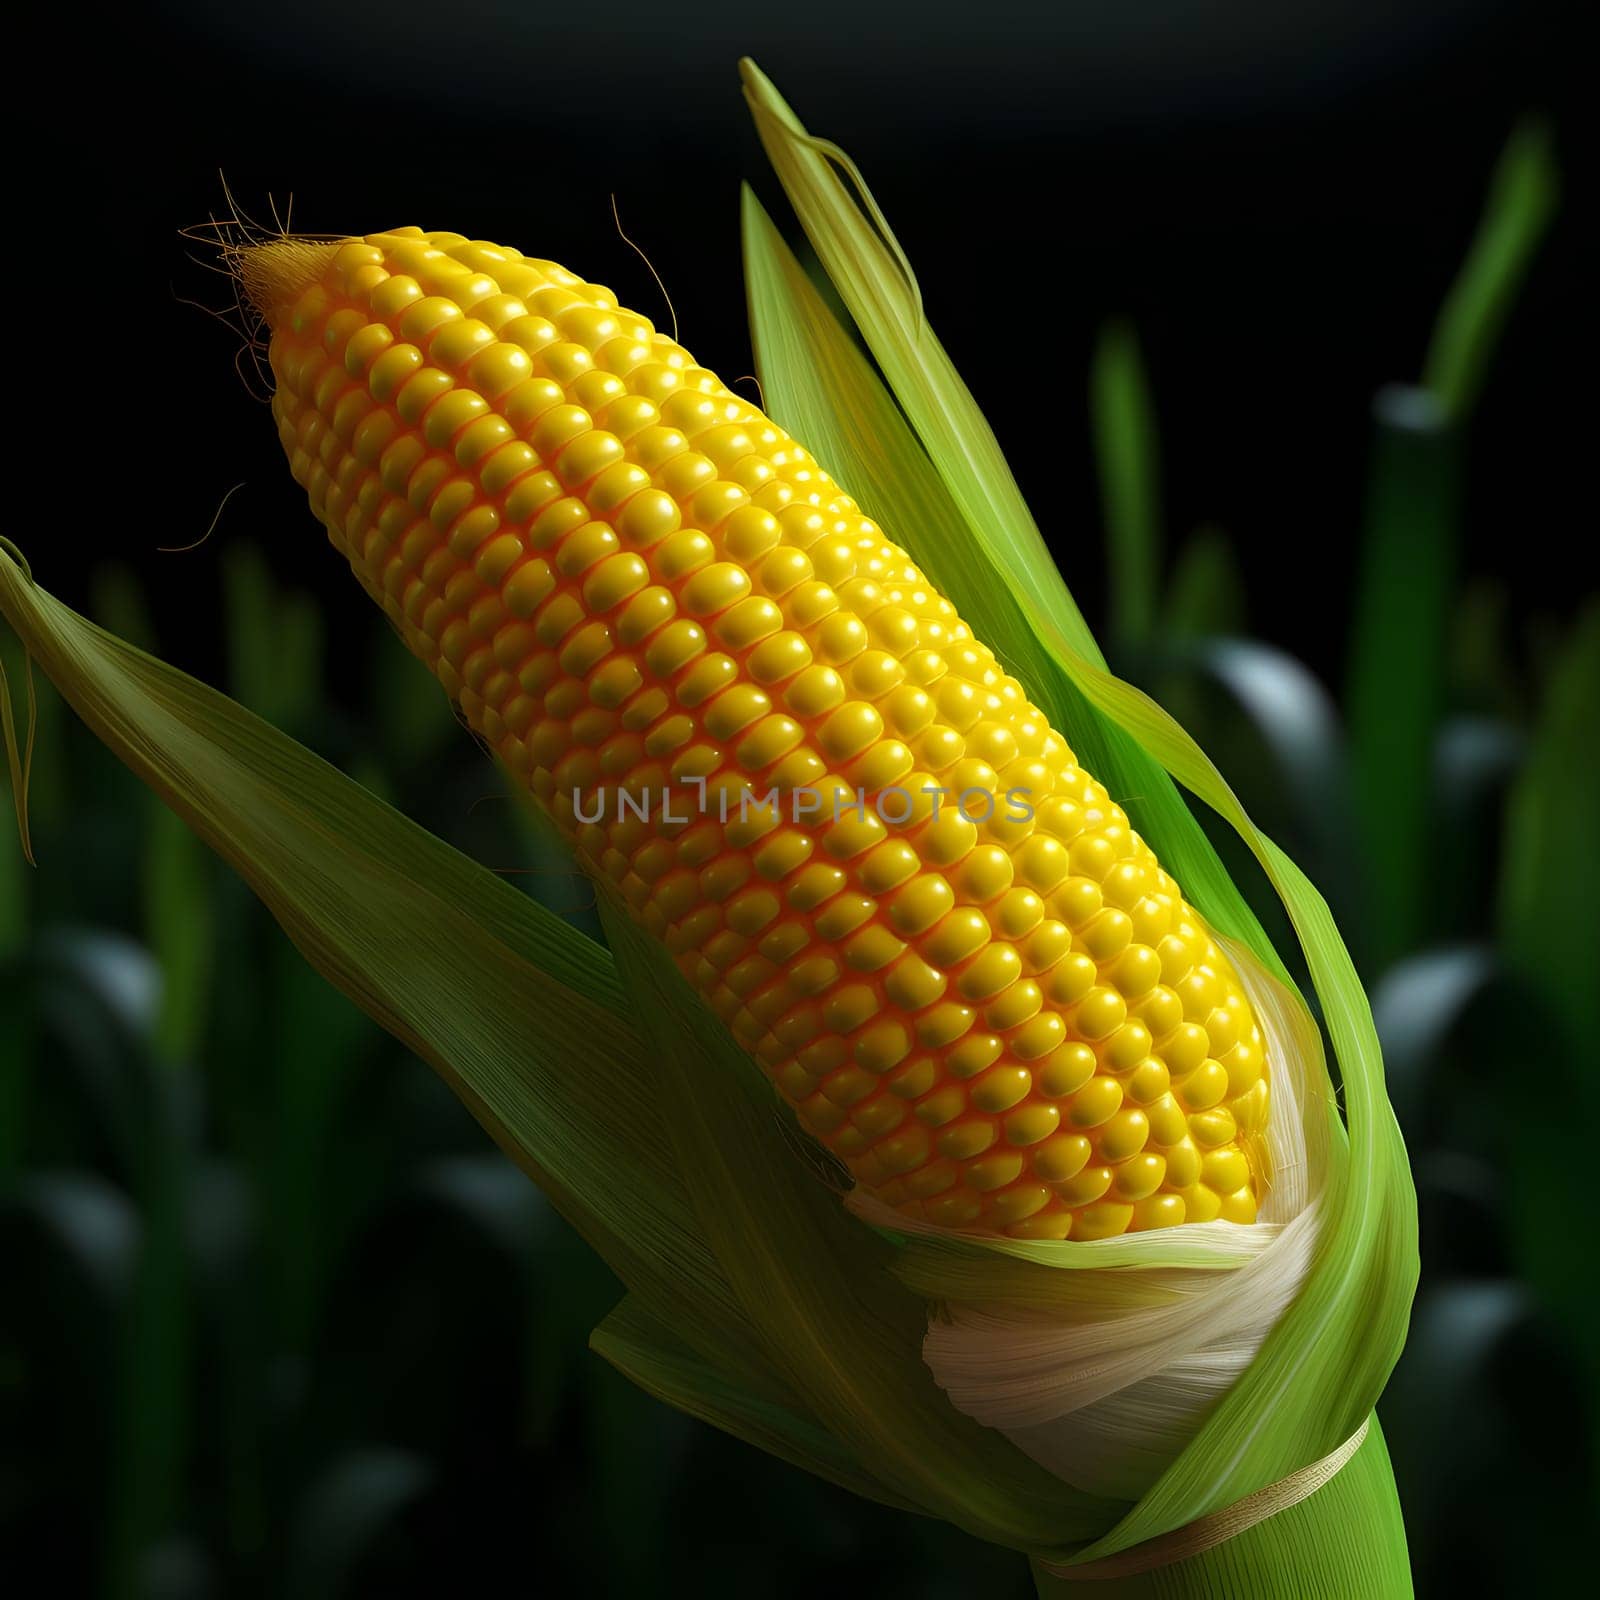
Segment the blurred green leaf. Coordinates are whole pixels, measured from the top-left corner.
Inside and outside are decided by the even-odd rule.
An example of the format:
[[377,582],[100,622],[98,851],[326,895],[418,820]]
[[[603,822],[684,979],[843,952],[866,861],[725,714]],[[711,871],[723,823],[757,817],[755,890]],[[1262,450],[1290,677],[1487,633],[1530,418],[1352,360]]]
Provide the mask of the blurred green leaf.
[[1505,806],[1527,748],[1524,733],[1506,722],[1482,716],[1463,715],[1448,717],[1439,729],[1434,747],[1431,810],[1436,838],[1432,923],[1459,938],[1491,938]]
[[[1500,917],[1503,952],[1508,967],[1532,1001],[1526,1017],[1538,1030],[1539,1095],[1571,1129],[1600,1125],[1600,1075],[1593,1069],[1595,909],[1600,903],[1600,850],[1596,849],[1596,819],[1600,814],[1600,605],[1592,601],[1580,619],[1552,678],[1525,767],[1508,809]],[[1539,1119],[1522,1119],[1512,1130],[1511,1215],[1525,1269],[1567,1328],[1587,1362],[1590,1437],[1593,1459],[1600,1461],[1600,1346],[1593,1334],[1600,1321],[1600,1281],[1589,1271],[1575,1270],[1568,1220],[1587,1216],[1591,1189],[1584,1164],[1552,1157],[1548,1131]]]
[[1513,132],[1495,169],[1480,226],[1466,259],[1441,308],[1425,361],[1422,381],[1453,424],[1468,416],[1478,398],[1493,351],[1538,246],[1558,210],[1559,184],[1550,129],[1540,120],[1528,119]]
[[285,1552],[284,1592],[298,1600],[339,1600],[355,1594],[360,1567],[392,1537],[403,1514],[425,1494],[435,1477],[428,1464],[411,1453],[390,1449],[352,1450],[329,1466],[307,1489]]
[[[1592,926],[1594,908],[1600,904],[1600,850],[1595,850],[1596,818],[1600,816],[1600,750],[1595,742],[1600,725],[1600,604],[1591,602],[1578,622],[1552,678],[1524,771],[1514,790],[1508,821],[1502,901],[1502,929],[1508,963],[1562,1017],[1574,1045],[1588,1037],[1592,1018],[1592,941],[1562,934]],[[1588,1103],[1600,1106],[1600,1077],[1581,1074]]]
[[[1562,1343],[1547,1314],[1525,1285],[1508,1279],[1444,1279],[1419,1295],[1410,1342],[1386,1398],[1398,1472],[1407,1487],[1407,1519],[1416,1567],[1424,1577],[1423,1600],[1466,1593],[1557,1595],[1584,1592],[1591,1574],[1592,1493],[1583,1457],[1583,1437],[1573,1420],[1582,1399],[1570,1345]],[[1485,1539],[1463,1535],[1462,1508],[1489,1505],[1520,1537]]]
[[1436,1096],[1446,1107],[1456,1099],[1448,1080],[1461,1077],[1459,1066],[1447,1053],[1448,1044],[1497,973],[1495,954],[1485,946],[1465,946],[1434,950],[1412,957],[1392,968],[1373,990],[1373,1016],[1383,1048],[1391,1099],[1404,1131],[1414,1140],[1437,1129],[1425,1120]]
[[1522,676],[1517,648],[1511,636],[1510,597],[1503,582],[1471,577],[1463,586],[1455,604],[1451,627],[1449,684],[1451,702],[1466,711],[1519,724],[1526,720]]
[[379,647],[371,651],[371,697],[377,737],[384,761],[404,772],[437,755],[443,743],[461,733],[450,702],[438,681],[408,648],[397,647],[388,627],[374,631]]
[[[24,1226],[34,1230],[68,1263],[84,1287],[101,1301],[103,1309],[113,1307],[129,1293],[134,1279],[140,1235],[140,1222],[125,1193],[95,1174],[78,1172],[40,1172],[22,1177],[2,1202],[8,1231]],[[69,1314],[65,1304],[56,1303],[55,1314],[65,1317]],[[14,1248],[6,1253],[8,1262],[21,1260]]]
[[140,649],[154,654],[158,642],[144,587],[133,570],[121,561],[100,561],[90,573],[90,614],[98,624]]
[[1351,786],[1367,904],[1363,930],[1367,969],[1374,973],[1425,941],[1429,933],[1434,840],[1430,819],[1433,738],[1443,708],[1447,634],[1457,579],[1458,549],[1459,444],[1427,391],[1390,387],[1378,395],[1365,530],[1347,669]]
[[145,849],[142,878],[146,938],[161,972],[161,1010],[155,1033],[158,1050],[168,1062],[191,1065],[199,1052],[207,1014],[214,939],[212,908],[210,858],[179,818],[148,795],[149,818],[144,830]]
[[282,591],[274,580],[258,545],[240,542],[224,551],[222,567],[230,684],[238,701],[267,720],[284,728],[303,728],[324,694],[323,653],[324,628],[320,611],[311,597]]
[[1230,776],[1234,770],[1224,757],[1239,748],[1241,732],[1253,735],[1267,760],[1266,772],[1240,772],[1233,786],[1261,798],[1251,809],[1281,836],[1315,881],[1326,885],[1329,898],[1343,911],[1353,866],[1348,820],[1348,758],[1336,708],[1320,681],[1291,655],[1251,640],[1218,638],[1181,642],[1157,652],[1156,659],[1188,677],[1212,683],[1224,698],[1221,708],[1196,705],[1197,720],[1190,729]]
[[124,1192],[92,1172],[71,1170],[31,1171],[0,1193],[0,1254],[8,1282],[0,1301],[0,1537],[5,1546],[8,1589],[31,1588],[26,1571],[49,1573],[48,1592],[61,1595],[103,1593],[103,1549],[107,1516],[108,1423],[115,1389],[116,1338],[132,1291],[141,1240],[141,1222]]
[[1090,376],[1090,409],[1099,474],[1109,563],[1110,589],[1109,621],[1112,640],[1122,650],[1146,644],[1155,625],[1158,572],[1161,557],[1160,472],[1157,423],[1135,329],[1126,321],[1114,321],[1103,327],[1095,349]]
[[1232,540],[1218,527],[1201,528],[1185,542],[1177,553],[1162,610],[1161,639],[1170,642],[1238,635],[1244,630],[1246,584]]
[[188,1246],[190,1153],[170,1078],[152,1075],[153,1093],[147,1101],[139,1145],[136,1196],[143,1224],[134,1286],[122,1324],[113,1426],[110,1506],[107,1518],[107,1591],[112,1596],[138,1600],[148,1554],[175,1531],[185,1505],[194,1389]]
[[[17,639],[0,639],[0,754],[3,758],[21,856],[31,863],[33,859],[29,797],[36,737],[37,697],[31,660]],[[8,953],[19,946],[24,914],[23,881],[19,865],[12,861],[9,847],[4,854],[5,865],[0,868],[0,953]],[[17,683],[21,710],[14,704],[11,685]]]

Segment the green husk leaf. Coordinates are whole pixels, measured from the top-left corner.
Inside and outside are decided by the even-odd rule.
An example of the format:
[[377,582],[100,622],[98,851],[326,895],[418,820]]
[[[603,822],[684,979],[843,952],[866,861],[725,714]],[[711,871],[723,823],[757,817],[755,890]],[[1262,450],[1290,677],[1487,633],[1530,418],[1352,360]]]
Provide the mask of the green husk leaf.
[[[1061,725],[1079,752],[1119,735],[1225,818],[1254,853],[1292,919],[1338,1059],[1349,1127],[1348,1146],[1335,1152],[1319,1249],[1305,1288],[1247,1371],[1212,1412],[1193,1442],[1135,1508],[1079,1557],[1098,1558],[1171,1529],[1269,1484],[1338,1447],[1366,1418],[1401,1347],[1416,1273],[1415,1204],[1402,1142],[1384,1093],[1381,1061],[1366,997],[1322,897],[1278,847],[1261,834],[1203,752],[1157,704],[1105,670],[1097,651],[1083,646],[1081,621],[1025,512],[991,435],[925,324],[919,295],[856,171],[831,148],[811,139],[768,81],[747,61],[746,93],[768,152],[803,225],[911,425],[910,431],[842,328],[804,284],[746,206],[746,249],[764,388],[778,420],[816,443],[817,455],[872,509],[881,503],[888,534],[904,543],[1006,661],[1043,657],[1082,700]],[[1147,792],[1139,828],[1205,914],[1224,928],[1217,908],[1238,892],[1188,872],[1183,805],[1151,806]],[[985,599],[1009,592],[1019,618],[985,634]],[[930,474],[947,489],[955,514],[924,518]],[[848,417],[855,441],[834,432],[835,455],[805,429]],[[1250,945],[1272,972],[1283,971],[1251,920]],[[835,165],[849,172],[871,221],[841,182]],[[1117,795],[1123,785],[1085,758]],[[785,349],[804,356],[770,364]]]
[[847,1450],[777,1386],[764,1394],[751,1382],[735,1384],[684,1344],[672,1327],[656,1315],[636,1296],[630,1294],[593,1332],[589,1346],[648,1394],[794,1465],[861,1496],[902,1510],[921,1511],[914,1502],[897,1498],[862,1470]]
[[716,1255],[777,1368],[813,1417],[899,1501],[914,1504],[991,1541],[1029,1550],[1065,1550],[1106,1524],[1116,1505],[1070,1488],[1027,1459],[999,1433],[982,1427],[951,1406],[920,1357],[927,1305],[890,1276],[893,1252],[888,1243],[845,1211],[838,1196],[801,1157],[801,1136],[761,1074],[707,1007],[687,987],[660,946],[617,910],[608,898],[602,901],[607,936],[631,992],[650,996],[641,1013],[652,1042],[680,1168]]
[[[608,950],[407,820],[238,704],[88,624],[0,558],[0,609],[87,724],[256,890],[312,965],[436,1069],[632,1290],[636,1311],[598,1340],[606,1354],[664,1398],[764,1447],[784,1433],[788,1455],[835,1481],[892,1503],[945,1512],[989,1538],[1062,1553],[1105,1521],[1106,1507],[1069,1489],[949,1406],[918,1357],[922,1306],[883,1271],[884,1248],[804,1169],[769,1088],[654,945],[629,923],[611,929],[629,959],[625,982]],[[930,1429],[956,1464],[920,1461],[904,1488],[894,1476]],[[645,1008],[650,1053],[631,1021],[644,983],[658,988],[661,1005]],[[639,1345],[644,1327],[671,1327],[674,1342],[651,1355]],[[867,1425],[876,1455],[864,1466],[853,1431]],[[840,1354],[855,1339],[870,1358],[861,1361]],[[685,1187],[685,1150],[699,1163]],[[739,1159],[729,1168],[715,1154],[731,1148]]]
[[1316,1493],[1197,1556],[1147,1573],[1086,1584],[1056,1577],[1034,1567],[1039,1600],[1081,1600],[1086,1593],[1098,1600],[1294,1600],[1315,1596],[1392,1600],[1412,1593],[1408,1549],[1385,1438],[1375,1415],[1367,1437],[1353,1459]]
[[[1045,631],[1027,620],[1032,580],[994,579],[1010,558],[976,539],[941,475],[885,388],[747,188],[744,207],[744,242],[753,335],[768,410],[806,445],[864,508],[906,546],[1057,727],[1069,734],[1080,760],[1111,790],[1146,838],[1161,838],[1161,857],[1214,927],[1248,945],[1275,974],[1284,976],[1279,958],[1200,827],[1155,759],[1121,729],[1093,712],[1079,686],[1051,653]],[[1065,586],[1052,567],[1051,587],[1065,596]]]
[[[850,159],[835,146],[810,136],[759,68],[748,58],[741,62],[745,96],[768,155],[828,275],[846,305],[964,519],[1011,554],[1019,584],[1035,595],[1054,626],[1091,662],[1101,663],[1100,649],[1056,567],[992,431],[926,321],[919,289],[906,259]],[[871,222],[838,181],[836,166],[850,177]]]
[[251,885],[312,965],[445,1078],[507,1153],[529,1173],[627,1284],[670,1312],[682,1336],[731,1375],[763,1370],[763,1359],[689,1204],[658,1120],[654,1080],[608,952],[393,810],[228,698],[98,629],[37,587],[10,558],[0,553],[0,612],[77,713],[105,743]]

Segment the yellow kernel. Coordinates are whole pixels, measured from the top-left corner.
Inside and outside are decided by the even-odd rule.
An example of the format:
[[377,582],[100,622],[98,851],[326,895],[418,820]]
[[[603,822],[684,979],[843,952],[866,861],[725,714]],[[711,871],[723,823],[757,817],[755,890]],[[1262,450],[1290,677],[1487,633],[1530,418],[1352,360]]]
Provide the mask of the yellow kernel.
[[872,902],[864,897],[848,894],[836,896],[814,919],[814,926],[821,937],[831,942],[840,942],[872,917],[875,908]]
[[928,1219],[943,1226],[960,1227],[975,1221],[982,1214],[982,1201],[978,1196],[962,1188],[923,1203],[924,1212]]
[[1087,956],[1075,953],[1056,963],[1049,972],[1044,988],[1049,998],[1059,1005],[1070,1006],[1085,997],[1095,984],[1097,975],[1095,965]]
[[[609,610],[644,588],[648,581],[648,570],[638,556],[631,553],[619,553],[603,558],[583,582],[584,601],[592,613]],[[613,534],[604,548],[615,548],[615,539]],[[565,555],[568,545],[563,544],[561,554]]]
[[1134,1205],[1107,1200],[1088,1205],[1075,1215],[1072,1233],[1074,1239],[1090,1240],[1117,1236],[1126,1231],[1134,1215]]
[[1179,1225],[1186,1220],[1186,1205],[1181,1195],[1166,1193],[1151,1193],[1134,1203],[1133,1217],[1129,1225],[1130,1231],[1146,1231]]
[[918,1101],[914,1113],[922,1122],[931,1127],[941,1127],[951,1122],[967,1109],[966,1093],[957,1085],[947,1085]]
[[1031,1155],[1032,1170],[1039,1177],[1050,1184],[1063,1184],[1075,1179],[1086,1167],[1092,1154],[1092,1143],[1083,1134],[1057,1134],[1035,1148]]
[[967,1185],[981,1192],[987,1192],[1004,1187],[1014,1182],[1022,1171],[1024,1158],[1020,1153],[1007,1150],[994,1150],[969,1162],[964,1175]]
[[1208,1110],[1222,1101],[1227,1092],[1227,1073],[1216,1061],[1207,1060],[1175,1085],[1175,1092],[1180,1103],[1190,1112]]
[[868,1097],[877,1089],[877,1080],[853,1067],[844,1067],[829,1075],[823,1084],[821,1092],[833,1104],[844,1107],[852,1107]]
[[706,649],[706,636],[698,625],[685,618],[673,622],[656,635],[646,650],[645,658],[648,668],[659,677],[669,678]]
[[970,1093],[972,1104],[979,1110],[991,1113],[1002,1112],[1016,1105],[1028,1095],[1032,1085],[1031,1074],[1023,1067],[995,1066],[973,1083]]
[[[704,712],[704,724],[711,737],[720,740],[730,739],[768,714],[772,704],[763,692],[750,683],[733,683],[714,699]],[[725,657],[710,657],[698,664],[691,673],[715,669],[719,681],[723,678]],[[680,699],[686,704],[693,703],[680,691]]]
[[986,1032],[968,1032],[948,1054],[946,1060],[947,1069],[956,1076],[963,1078],[973,1077],[982,1072],[999,1058],[1003,1050],[1003,1043],[997,1035]]
[[1220,1195],[1229,1196],[1247,1184],[1250,1176],[1247,1162],[1243,1154],[1236,1148],[1210,1150],[1202,1159],[1202,1182]]
[[554,591],[557,580],[546,561],[534,557],[515,571],[505,584],[503,598],[508,610],[516,617],[529,618]]
[[588,693],[595,704],[608,709],[616,709],[642,684],[642,676],[635,662],[625,657],[618,657],[607,662],[592,674],[588,682]]
[[908,1010],[918,1010],[942,998],[947,983],[942,974],[914,954],[907,953],[889,974],[885,984],[886,993],[892,1002]]
[[1019,978],[1021,971],[1021,960],[1013,946],[992,943],[965,968],[958,978],[958,988],[964,998],[971,1000],[988,999]]
[[1153,1043],[1148,1030],[1138,1021],[1130,1021],[1117,1028],[1104,1043],[1103,1048],[1107,1064],[1112,1071],[1120,1073],[1130,1070],[1146,1059]]
[[843,948],[847,963],[855,970],[870,972],[879,971],[904,952],[906,945],[883,926],[875,924],[863,928],[848,939]]
[[902,1023],[892,1019],[881,1022],[866,1030],[855,1042],[854,1052],[857,1063],[866,1070],[881,1074],[895,1066],[909,1053],[911,1042],[909,1033]]
[[1088,1165],[1070,1179],[1054,1183],[1055,1193],[1069,1206],[1085,1206],[1100,1199],[1110,1189],[1112,1181],[1111,1169],[1102,1165]]
[[1110,1165],[1122,1162],[1144,1149],[1149,1137],[1149,1122],[1144,1113],[1136,1109],[1125,1109],[1120,1111],[1100,1128],[1097,1138],[1097,1143],[1102,1159]]
[[890,1173],[911,1171],[926,1161],[930,1152],[930,1136],[923,1127],[912,1125],[890,1135],[875,1147],[875,1153]]
[[998,1137],[994,1123],[985,1119],[964,1121],[946,1129],[938,1135],[937,1146],[941,1154],[953,1160],[965,1161],[989,1149]]
[[[852,1112],[851,1123],[870,1140],[874,1140],[900,1126],[906,1119],[907,1109],[903,1103],[887,1096],[880,1096]],[[877,1159],[881,1163],[881,1153]]]
[[794,632],[781,632],[763,640],[750,654],[746,663],[756,680],[764,684],[777,684],[807,667],[811,662],[811,652],[803,636]]
[[1087,1039],[1094,1040],[1105,1038],[1121,1027],[1126,1015],[1125,1001],[1115,990],[1108,987],[1096,987],[1088,992],[1078,1003],[1075,1014],[1076,1029]]
[[890,840],[873,850],[861,864],[859,869],[863,886],[873,893],[884,893],[899,886],[916,873],[919,863],[915,852],[903,842]]
[[952,1002],[946,1002],[931,1008],[918,1018],[916,1025],[919,1043],[926,1049],[937,1049],[958,1039],[970,1029],[975,1019],[975,1014],[968,1008]]
[[[782,624],[781,613],[768,601],[753,596],[735,603],[720,615],[715,625],[717,635],[730,650],[743,651],[779,630]],[[701,574],[690,583],[700,582]]]
[[1209,1042],[1204,1030],[1193,1024],[1181,1024],[1175,1032],[1161,1039],[1158,1052],[1174,1079],[1181,1079],[1201,1065],[1209,1052]]
[[1055,1106],[1032,1104],[1013,1110],[1005,1119],[1005,1137],[1013,1146],[1028,1146],[1038,1144],[1056,1132],[1060,1122],[1060,1114]]
[[890,1092],[906,1100],[915,1100],[928,1093],[937,1081],[939,1075],[937,1063],[930,1057],[917,1057],[891,1073],[887,1081]]
[[750,583],[747,572],[733,563],[721,562],[703,568],[685,583],[680,593],[680,600],[686,611],[695,616],[710,616],[722,611],[749,593]]
[[954,895],[947,880],[935,874],[924,874],[905,885],[889,903],[890,916],[900,934],[911,937],[925,931],[945,916],[954,903]]
[[1072,1100],[1067,1111],[1069,1121],[1077,1128],[1094,1128],[1103,1124],[1116,1114],[1122,1104],[1123,1094],[1121,1087],[1113,1078],[1097,1077],[1084,1086]]
[[1188,1119],[1187,1127],[1199,1148],[1208,1151],[1232,1143],[1238,1135],[1238,1129],[1234,1117],[1228,1109],[1219,1106],[1209,1111],[1197,1112]]
[[[1010,1040],[1010,1049],[1022,1061],[1033,1062],[1053,1054],[1066,1037],[1066,1027],[1062,1018],[1054,1012],[1041,1012],[1016,1030]],[[1019,984],[1007,993],[1007,998],[1025,985]]]
[[1066,922],[1075,929],[1083,928],[1100,912],[1103,902],[1100,886],[1092,880],[1081,876],[1070,878],[1055,889],[1051,896],[1052,905]]
[[1134,1071],[1128,1081],[1127,1090],[1130,1098],[1138,1104],[1146,1106],[1165,1100],[1169,1101],[1170,1074],[1162,1063],[1152,1058],[1145,1058]]
[[882,736],[883,722],[875,707],[865,702],[858,701],[845,704],[835,711],[817,731],[817,739],[824,753],[836,762],[842,762],[863,749]]
[[1004,1224],[1020,1223],[1044,1208],[1051,1198],[1050,1191],[1040,1184],[1022,1183],[1007,1189],[992,1201],[990,1211],[995,1220]]
[[827,666],[815,665],[804,671],[790,684],[785,696],[786,702],[795,715],[807,719],[818,717],[843,703],[845,693],[844,683],[837,673]]
[[[988,923],[981,912],[968,906],[950,911],[920,943],[921,950],[930,961],[945,967],[953,966],[980,950],[989,942],[990,932]],[[932,878],[919,881],[936,884],[948,895],[949,890],[942,879]]]
[[1145,1106],[1146,1114],[1150,1121],[1152,1138],[1156,1144],[1164,1146],[1180,1144],[1188,1135],[1188,1124],[1183,1112],[1172,1095],[1168,1092]]
[[628,501],[617,517],[617,529],[625,541],[641,549],[654,547],[677,531],[681,522],[681,514],[675,501],[659,490],[646,489]]
[[1076,1093],[1095,1076],[1098,1063],[1093,1051],[1081,1043],[1067,1043],[1056,1051],[1040,1066],[1034,1069],[1035,1084],[1040,1093],[1052,1099],[1063,1099]]

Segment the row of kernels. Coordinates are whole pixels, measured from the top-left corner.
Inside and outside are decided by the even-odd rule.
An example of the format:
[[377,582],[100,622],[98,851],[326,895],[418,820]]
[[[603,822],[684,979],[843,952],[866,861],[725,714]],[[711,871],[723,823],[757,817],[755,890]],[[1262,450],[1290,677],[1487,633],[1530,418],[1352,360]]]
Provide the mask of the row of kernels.
[[[965,846],[970,850],[970,841],[962,831],[956,829],[955,834],[955,843]],[[947,852],[951,854],[953,858],[959,860],[962,852],[959,850],[952,850],[946,845]],[[980,666],[976,669],[982,677],[988,670]],[[1018,914],[1024,916],[1028,914],[1025,904]],[[979,984],[980,989],[987,986]],[[476,423],[471,424],[475,427]],[[1004,988],[1003,984],[1000,988]]]

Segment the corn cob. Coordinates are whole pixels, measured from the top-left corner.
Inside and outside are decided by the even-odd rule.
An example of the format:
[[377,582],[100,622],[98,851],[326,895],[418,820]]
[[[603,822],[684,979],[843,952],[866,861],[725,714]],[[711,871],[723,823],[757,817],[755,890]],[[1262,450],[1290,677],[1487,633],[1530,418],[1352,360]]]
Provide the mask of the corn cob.
[[549,262],[455,234],[403,229],[330,244],[286,240],[240,251],[239,273],[272,330],[273,411],[293,473],[352,570],[504,763],[546,806],[588,871],[608,881],[859,1185],[902,1213],[939,1225],[1032,1239],[1091,1239],[1189,1221],[1252,1221],[1267,1178],[1261,1150],[1269,1093],[1263,1038],[1235,971],[1125,815],[920,572],[796,442],[610,293]]

